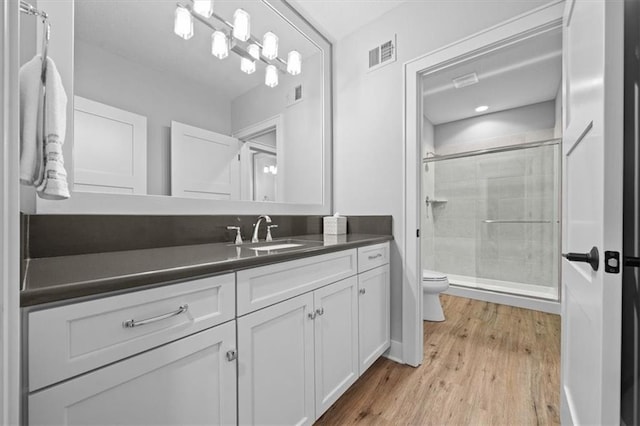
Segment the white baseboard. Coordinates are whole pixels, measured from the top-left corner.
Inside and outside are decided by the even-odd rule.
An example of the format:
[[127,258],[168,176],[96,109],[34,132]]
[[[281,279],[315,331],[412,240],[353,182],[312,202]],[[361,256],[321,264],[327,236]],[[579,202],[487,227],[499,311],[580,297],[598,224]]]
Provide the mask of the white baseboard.
[[535,310],[548,313],[560,315],[561,311],[561,305],[558,301],[553,301],[500,293],[490,291],[451,285],[444,293],[450,295],[463,297],[522,308]]
[[402,357],[402,343],[398,341],[391,340],[390,348],[383,354],[383,356],[395,362],[399,363],[404,364]]

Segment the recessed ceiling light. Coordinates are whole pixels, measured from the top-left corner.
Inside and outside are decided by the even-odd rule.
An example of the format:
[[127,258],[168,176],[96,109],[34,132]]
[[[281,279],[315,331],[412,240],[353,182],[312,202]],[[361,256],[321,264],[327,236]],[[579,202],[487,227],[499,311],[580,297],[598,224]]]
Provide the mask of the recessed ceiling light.
[[488,106],[484,105],[474,108],[476,109],[474,110],[477,112],[483,112],[488,110],[489,108]]

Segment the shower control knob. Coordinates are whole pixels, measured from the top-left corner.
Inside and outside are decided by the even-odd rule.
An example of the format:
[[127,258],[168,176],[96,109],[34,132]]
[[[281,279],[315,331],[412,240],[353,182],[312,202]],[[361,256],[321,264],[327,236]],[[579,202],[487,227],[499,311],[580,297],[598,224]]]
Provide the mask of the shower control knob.
[[589,263],[593,270],[597,271],[599,267],[599,255],[597,247],[593,246],[589,253],[564,253],[561,255],[568,260],[574,262],[580,262]]

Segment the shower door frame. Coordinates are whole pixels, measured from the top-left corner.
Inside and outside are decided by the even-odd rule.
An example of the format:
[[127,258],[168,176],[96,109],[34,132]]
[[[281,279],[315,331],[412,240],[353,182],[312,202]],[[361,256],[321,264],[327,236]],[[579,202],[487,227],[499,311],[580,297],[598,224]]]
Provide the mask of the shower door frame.
[[422,299],[421,276],[420,227],[421,191],[420,177],[422,160],[421,149],[421,132],[422,102],[421,97],[423,76],[492,52],[526,39],[561,28],[564,9],[564,1],[556,1],[544,5],[449,45],[426,54],[403,64],[404,103],[403,107],[404,125],[403,133],[404,145],[404,186],[403,190],[404,206],[404,224],[402,314],[402,357],[404,362],[416,367],[422,363],[423,354]]
[[[472,288],[461,285],[456,285],[460,291],[453,290],[451,293],[456,292],[464,293],[467,291],[477,292],[481,291],[484,292],[489,291],[506,296],[513,296],[517,297],[520,303],[515,302],[518,306],[536,309],[549,313],[560,314],[560,302],[562,293],[561,278],[561,259],[560,254],[562,250],[561,232],[560,216],[561,218],[562,170],[561,151],[562,137],[544,140],[508,145],[443,155],[435,155],[422,158],[422,164],[464,158],[521,150],[537,148],[547,146],[555,146],[558,148],[554,181],[556,192],[556,204],[557,213],[555,222],[558,226],[558,232],[556,244],[557,252],[557,258],[556,262],[558,267],[556,287],[557,295],[555,299],[545,299],[532,296],[524,296],[515,292],[511,292],[485,289],[479,286],[476,288]],[[541,222],[539,221],[518,220],[514,222],[531,223]],[[533,304],[526,303],[526,299],[532,299]],[[487,222],[495,222],[493,219]],[[501,300],[509,300],[506,297]],[[451,285],[455,285],[452,281]]]

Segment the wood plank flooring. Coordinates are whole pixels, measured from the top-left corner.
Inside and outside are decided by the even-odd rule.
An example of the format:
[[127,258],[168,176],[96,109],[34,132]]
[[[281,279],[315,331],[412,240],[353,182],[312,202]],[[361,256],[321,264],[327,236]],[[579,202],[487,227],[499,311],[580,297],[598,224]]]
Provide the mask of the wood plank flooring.
[[441,323],[424,322],[424,362],[418,369],[398,364],[385,358],[380,359],[317,421],[317,425],[547,425],[559,424],[560,316],[463,298],[440,295],[447,320]]

